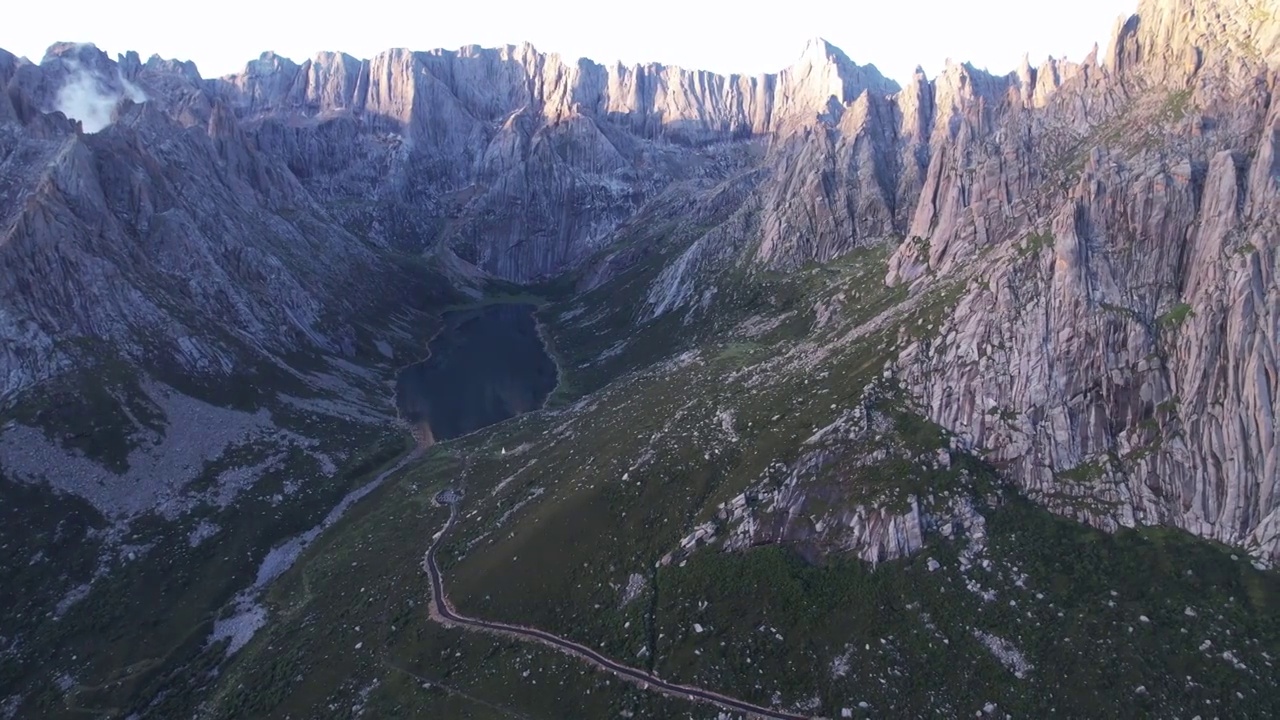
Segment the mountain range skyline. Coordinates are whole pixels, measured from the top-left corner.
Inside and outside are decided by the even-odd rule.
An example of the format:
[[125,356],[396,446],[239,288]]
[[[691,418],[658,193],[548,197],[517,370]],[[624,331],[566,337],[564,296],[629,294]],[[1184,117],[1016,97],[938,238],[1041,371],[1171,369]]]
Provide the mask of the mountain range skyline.
[[[478,32],[456,51],[364,50],[317,34],[305,43],[355,52],[293,53],[286,36],[302,27],[380,26],[412,47],[441,45],[451,11],[221,5],[192,24],[145,5],[114,19],[155,55],[58,42],[37,63],[0,50],[0,596],[0,719],[326,717],[804,719],[886,717],[1278,717],[1280,704],[1280,168],[1280,0],[1143,0],[1099,42],[1076,42],[1052,14],[1009,6],[1007,18],[1073,46],[1065,60],[1036,61],[1035,41],[964,6],[944,15],[901,4],[825,15],[809,6],[750,11],[651,3],[607,16],[599,7],[487,7],[491,35],[527,35],[511,23],[534,19],[627,56],[608,41],[628,31],[668,65],[600,64],[543,51],[570,47],[547,38],[497,47]],[[906,52],[981,45],[994,35],[1031,53],[1003,76],[974,56],[898,79],[869,46],[840,35],[861,12],[869,28]],[[771,28],[789,56],[761,74],[721,74],[667,52],[697,35],[725,66],[724,37],[758,60],[749,27]],[[191,29],[237,46],[277,47],[224,76],[164,57],[202,56]],[[120,40],[63,7],[26,33]]]
[[[918,65],[931,75],[941,70],[948,58],[1000,74],[1014,70],[1025,53],[1036,63],[1046,57],[1080,59],[1094,42],[1104,42],[1114,23],[1134,10],[1135,3],[1122,0],[1093,0],[1048,23],[1005,0],[991,0],[977,8],[930,2],[908,6],[821,4],[813,12],[765,18],[748,13],[727,13],[718,7],[681,8],[678,4],[661,2],[616,28],[593,19],[559,24],[555,18],[593,18],[599,13],[573,2],[532,17],[526,8],[487,7],[484,18],[465,10],[432,10],[430,16],[404,9],[404,22],[374,23],[361,16],[332,24],[327,16],[277,17],[278,10],[252,8],[258,23],[218,29],[244,15],[235,1],[203,19],[197,34],[182,26],[166,27],[160,34],[144,24],[125,22],[88,4],[57,20],[24,10],[0,32],[0,46],[36,62],[49,45],[67,41],[92,43],[112,54],[136,51],[195,63],[205,77],[220,77],[242,70],[246,61],[268,51],[300,61],[329,50],[366,58],[390,48],[453,49],[470,45],[496,47],[526,43],[568,59],[583,57],[605,64],[659,64],[726,74],[755,75],[776,71],[788,65],[807,39],[820,35],[848,52],[858,64],[872,64],[899,83],[909,79]],[[882,30],[915,22],[909,43]],[[154,17],[143,7],[135,16]]]

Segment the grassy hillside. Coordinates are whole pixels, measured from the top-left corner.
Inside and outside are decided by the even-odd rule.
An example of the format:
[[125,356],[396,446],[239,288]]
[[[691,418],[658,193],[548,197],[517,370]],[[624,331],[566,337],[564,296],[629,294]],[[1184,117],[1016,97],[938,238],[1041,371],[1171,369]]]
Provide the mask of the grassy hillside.
[[[272,624],[226,666],[205,708],[210,716],[715,717],[718,711],[648,694],[546,649],[439,627],[427,619],[423,552],[446,518],[429,500],[445,486],[463,489],[462,518],[440,554],[452,600],[465,614],[545,628],[670,679],[698,684],[748,700],[827,716],[997,712],[1020,716],[1269,715],[1280,710],[1273,664],[1280,658],[1280,580],[1222,549],[1173,531],[1127,531],[1110,536],[1052,516],[1003,487],[980,459],[966,454],[893,392],[876,396],[886,422],[873,448],[851,443],[829,445],[816,472],[796,469],[814,455],[812,437],[867,401],[896,345],[907,337],[927,337],[955,295],[947,286],[916,297],[882,287],[885,251],[869,248],[833,264],[782,277],[721,275],[714,309],[645,319],[643,296],[661,258],[639,262],[608,287],[545,304],[540,314],[565,380],[550,408],[436,447],[341,523],[271,590]],[[851,506],[899,514],[909,497],[935,510],[923,551],[873,566],[831,546],[827,513]],[[786,486],[787,473],[798,478],[805,517],[789,520],[803,537],[725,553],[724,539],[734,531],[720,507],[744,492]],[[962,530],[943,528],[942,507],[963,501],[977,510]],[[710,545],[682,551],[681,540],[703,524],[712,528]],[[902,458],[876,455],[876,447],[902,449]],[[950,457],[943,466],[920,461],[939,452]]]

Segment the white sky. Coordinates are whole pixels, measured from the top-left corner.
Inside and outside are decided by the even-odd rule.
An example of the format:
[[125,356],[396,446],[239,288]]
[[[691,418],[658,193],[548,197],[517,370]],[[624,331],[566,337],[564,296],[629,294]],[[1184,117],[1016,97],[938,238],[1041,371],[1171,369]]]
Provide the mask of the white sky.
[[420,50],[476,44],[490,46],[530,41],[541,51],[611,63],[657,62],[725,73],[772,73],[792,63],[810,37],[823,36],[860,64],[872,63],[900,83],[920,64],[932,78],[950,57],[1000,74],[1014,69],[1026,51],[1035,65],[1048,56],[1082,59],[1096,41],[1104,49],[1116,17],[1134,12],[1138,0],[1086,0],[1051,4],[1030,0],[772,0],[764,3],[685,0],[479,0],[349,2],[246,0],[189,3],[178,0],[137,0],[121,3],[92,0],[11,3],[0,24],[0,47],[37,62],[55,41],[93,42],[113,56],[133,48],[145,58],[153,54],[195,62],[205,78],[239,71],[248,60],[269,49],[300,62],[321,50],[340,50],[364,58],[393,46]]

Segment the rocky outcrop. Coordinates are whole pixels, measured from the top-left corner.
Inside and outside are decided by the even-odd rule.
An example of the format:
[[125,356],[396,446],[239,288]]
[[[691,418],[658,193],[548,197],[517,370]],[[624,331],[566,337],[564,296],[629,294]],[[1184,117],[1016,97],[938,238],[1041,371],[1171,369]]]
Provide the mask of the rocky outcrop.
[[[768,543],[786,543],[814,556],[849,552],[872,564],[912,555],[923,548],[928,536],[952,537],[957,528],[968,527],[964,518],[974,513],[978,479],[969,467],[956,462],[964,452],[956,442],[921,425],[912,411],[902,406],[901,392],[891,381],[877,381],[865,388],[859,402],[805,441],[803,451],[793,463],[774,463],[750,489],[720,505],[717,522],[724,527],[723,548],[731,551]],[[690,542],[717,536],[714,523]]]

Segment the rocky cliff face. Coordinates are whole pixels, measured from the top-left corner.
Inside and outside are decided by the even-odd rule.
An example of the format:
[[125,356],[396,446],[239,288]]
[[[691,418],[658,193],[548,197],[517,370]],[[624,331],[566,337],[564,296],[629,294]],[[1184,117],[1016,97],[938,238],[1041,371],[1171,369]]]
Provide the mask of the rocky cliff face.
[[[493,49],[466,47],[455,53],[392,50],[366,61],[327,52],[300,65],[268,53],[248,65],[244,73],[210,83],[211,91],[255,127],[257,137],[322,195],[337,199],[366,194],[369,180],[377,187],[380,204],[412,218],[408,224],[374,231],[382,240],[419,245],[441,241],[486,270],[508,279],[529,280],[560,272],[604,244],[618,223],[673,180],[724,173],[723,156],[707,146],[792,133],[836,117],[863,93],[880,97],[897,88],[871,67],[859,67],[829,44],[816,39],[807,46],[796,64],[778,74],[759,77],[721,76],[659,65],[606,67],[583,60],[573,64],[525,45]],[[347,174],[353,152],[387,174],[342,187],[333,180]],[[352,140],[388,132],[394,140],[368,146]]]
[[830,119],[770,144],[770,174],[761,187],[755,259],[783,268],[838,255],[865,239],[901,234],[885,282],[922,295],[959,282],[960,298],[933,339],[909,343],[895,365],[930,417],[982,451],[1033,496],[1056,511],[1102,527],[1169,523],[1274,559],[1279,553],[1276,436],[1277,202],[1277,14],[1262,2],[1150,2],[1118,25],[1109,48],[1076,64],[1053,61],[996,78],[966,65],[952,65],[938,78],[885,97],[862,96],[837,120]]
[[[112,341],[130,357],[161,353],[196,371],[231,370],[235,347],[248,346],[282,351],[297,344],[330,346],[317,329],[324,309],[315,289],[352,285],[347,269],[375,264],[366,247],[338,227],[309,219],[324,214],[283,167],[263,158],[243,141],[212,123],[208,132],[189,132],[173,125],[148,104],[122,106],[110,131],[90,136],[65,123],[43,121],[39,133],[10,126],[0,130],[0,148],[6,180],[3,251],[0,255],[0,292],[6,300],[0,326],[1,395],[6,396],[74,361],[78,342]],[[283,216],[292,211],[310,216],[291,221]]]
[[[142,65],[131,55],[114,64],[92,46],[55,45],[39,67],[6,55],[0,59],[0,79],[7,84],[0,134],[0,203],[4,218],[0,257],[0,339],[0,398],[8,398],[37,381],[77,365],[91,346],[141,361],[173,364],[195,373],[238,371],[244,359],[308,348],[340,354],[361,308],[374,303],[378,291],[360,282],[360,274],[377,273],[394,279],[395,269],[352,234],[305,187],[281,159],[264,153],[220,98],[205,91],[192,66],[154,60]],[[69,120],[61,113],[86,110],[85,119]]]
[[359,278],[390,273],[388,256],[440,248],[454,267],[521,282],[589,266],[594,287],[635,253],[613,254],[622,223],[644,217],[659,226],[680,212],[706,220],[702,233],[653,280],[640,320],[713,307],[717,279],[729,266],[787,270],[889,238],[898,243],[885,282],[918,294],[955,281],[964,289],[935,338],[911,343],[897,361],[899,375],[933,420],[981,450],[1049,507],[1104,527],[1167,522],[1274,558],[1280,551],[1276,446],[1277,224],[1280,217],[1280,19],[1267,0],[1144,0],[1136,15],[1119,23],[1109,45],[1077,63],[1054,60],[999,76],[956,63],[931,80],[918,71],[903,88],[822,41],[811,42],[794,65],[773,76],[723,76],[663,66],[605,66],[541,53],[529,46],[425,52],[391,50],[366,60],[328,52],[300,64],[267,52],[232,77],[204,80],[191,64],[127,54],[113,62],[90,46],[54,45],[39,66],[0,52],[0,297],[0,398],[77,364],[74,338],[104,338],[179,359],[192,371],[226,370],[243,346],[267,355],[301,345],[334,350],[380,293]]
[[[1280,299],[1276,281],[1277,175],[1277,17],[1260,3],[1149,3],[1119,29],[1107,57],[1078,68],[1033,113],[1025,96],[1013,97],[985,133],[976,118],[966,120],[954,146],[963,163],[936,153],[923,198],[887,281],[926,285],[948,275],[968,283],[957,306],[934,340],[909,347],[899,362],[935,419],[988,451],[1029,493],[1057,511],[1103,527],[1167,523],[1274,558],[1280,553],[1275,417],[1277,412],[1276,333]],[[993,145],[991,137],[1029,139],[1012,147]]]

